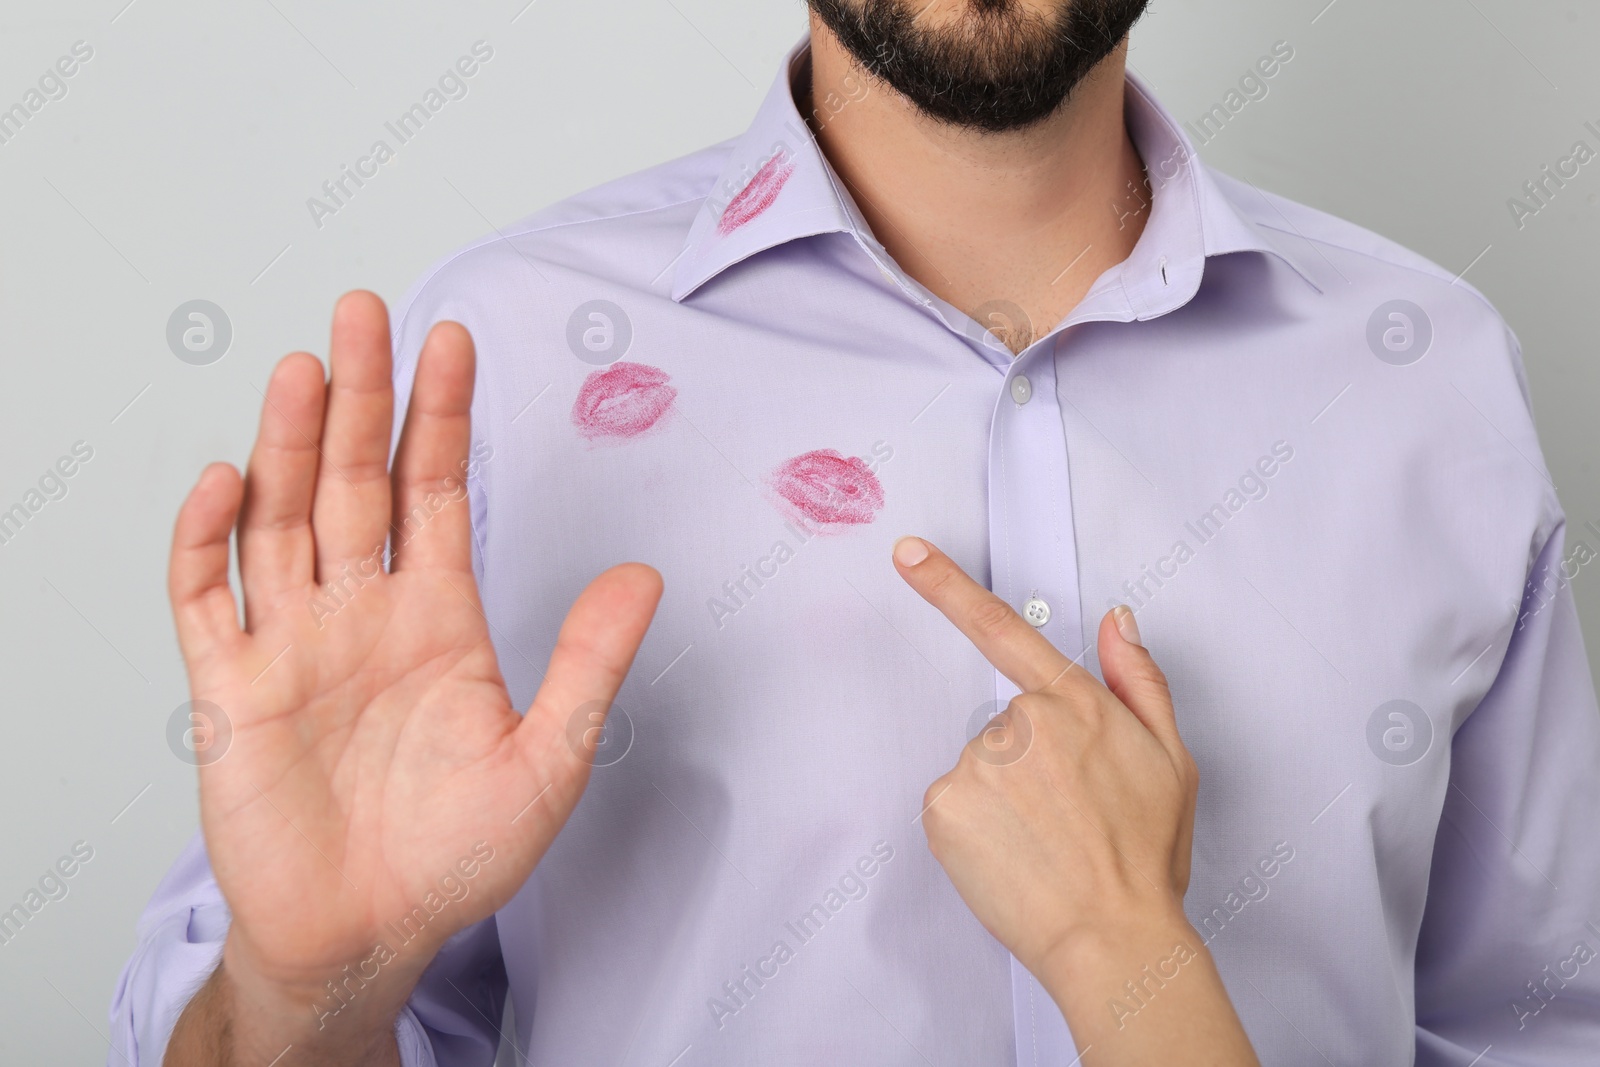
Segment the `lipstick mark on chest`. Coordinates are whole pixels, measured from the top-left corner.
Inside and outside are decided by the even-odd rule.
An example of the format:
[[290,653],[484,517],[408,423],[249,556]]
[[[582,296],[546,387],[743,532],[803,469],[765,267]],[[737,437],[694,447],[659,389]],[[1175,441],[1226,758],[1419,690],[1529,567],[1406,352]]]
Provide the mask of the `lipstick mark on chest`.
[[817,531],[871,523],[884,505],[884,491],[877,477],[863,459],[844,456],[832,448],[807,452],[783,462],[769,474],[768,483],[794,517]]
[[607,369],[588,375],[571,410],[571,420],[581,435],[592,440],[610,438],[633,438],[651,429],[667,414],[677,394],[667,374],[658,368],[638,363],[618,362]]
[[726,236],[765,212],[775,201],[794,169],[793,164],[787,161],[784,153],[780,152],[765,162],[746,186],[728,203],[717,224],[718,235]]

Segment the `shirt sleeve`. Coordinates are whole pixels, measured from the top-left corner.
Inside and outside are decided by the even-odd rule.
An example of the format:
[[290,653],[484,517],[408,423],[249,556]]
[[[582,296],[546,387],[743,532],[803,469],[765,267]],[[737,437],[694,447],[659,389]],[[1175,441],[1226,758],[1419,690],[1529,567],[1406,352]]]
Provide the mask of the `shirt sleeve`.
[[[160,1067],[177,1018],[218,965],[230,919],[227,907],[211,872],[202,836],[197,832],[157,889],[138,922],[136,950],[123,969],[111,1003],[109,1067]],[[494,1062],[507,986],[493,916],[452,936],[429,966],[395,1024],[402,1067],[490,1067]]]
[[1558,523],[1531,570],[1509,645],[1496,680],[1453,739],[1450,783],[1434,848],[1429,890],[1416,958],[1417,1067],[1521,1067],[1592,1064],[1600,1047],[1600,847],[1600,716],[1570,586],[1578,567],[1595,557],[1584,544],[1563,560],[1564,523]]

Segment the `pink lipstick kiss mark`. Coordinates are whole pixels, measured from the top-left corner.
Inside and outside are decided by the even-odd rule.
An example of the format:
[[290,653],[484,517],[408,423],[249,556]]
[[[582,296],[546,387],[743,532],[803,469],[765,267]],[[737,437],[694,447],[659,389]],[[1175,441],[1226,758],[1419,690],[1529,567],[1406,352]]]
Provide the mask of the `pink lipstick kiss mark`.
[[746,186],[730,201],[720,217],[717,228],[719,235],[725,236],[759,216],[773,204],[794,169],[793,164],[786,162],[781,151],[765,162]]
[[871,523],[884,504],[884,491],[877,478],[861,458],[843,456],[833,449],[811,451],[784,461],[770,475],[770,483],[781,498],[809,523],[824,529]]
[[605,370],[593,373],[585,380],[571,413],[572,422],[581,434],[591,440],[601,438],[631,438],[650,430],[669,410],[677,394],[666,373],[658,368],[638,363],[618,362]]

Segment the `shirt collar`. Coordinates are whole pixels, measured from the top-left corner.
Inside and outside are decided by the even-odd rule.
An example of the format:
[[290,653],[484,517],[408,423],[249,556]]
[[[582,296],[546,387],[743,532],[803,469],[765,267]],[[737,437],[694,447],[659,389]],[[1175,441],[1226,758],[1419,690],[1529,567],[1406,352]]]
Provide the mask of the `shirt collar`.
[[[808,236],[837,232],[850,234],[886,276],[920,304],[941,303],[900,269],[875,237],[843,184],[827,161],[796,104],[791,83],[810,46],[804,38],[789,53],[749,129],[733,140],[725,165],[691,227],[674,270],[671,297],[679,302],[718,274],[763,251]],[[1149,319],[1183,306],[1197,293],[1207,257],[1250,251],[1278,257],[1320,294],[1321,288],[1286,235],[1265,227],[1231,199],[1195,153],[1192,143],[1138,75],[1127,72],[1125,114],[1130,136],[1144,161],[1153,192],[1144,231],[1127,261],[1101,275],[1067,323],[1096,319]],[[818,102],[821,113],[849,105],[844,97]],[[1263,212],[1270,210],[1269,202],[1257,191]]]

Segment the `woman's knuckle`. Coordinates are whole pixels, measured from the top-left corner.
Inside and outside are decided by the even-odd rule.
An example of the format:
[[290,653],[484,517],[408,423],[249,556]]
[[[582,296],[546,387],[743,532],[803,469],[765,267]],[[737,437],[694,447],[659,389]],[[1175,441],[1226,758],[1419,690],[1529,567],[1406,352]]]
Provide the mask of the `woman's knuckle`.
[[1003,636],[1009,629],[1013,614],[1011,608],[1002,600],[993,596],[983,598],[973,609],[971,617],[973,625],[985,636],[996,638]]

